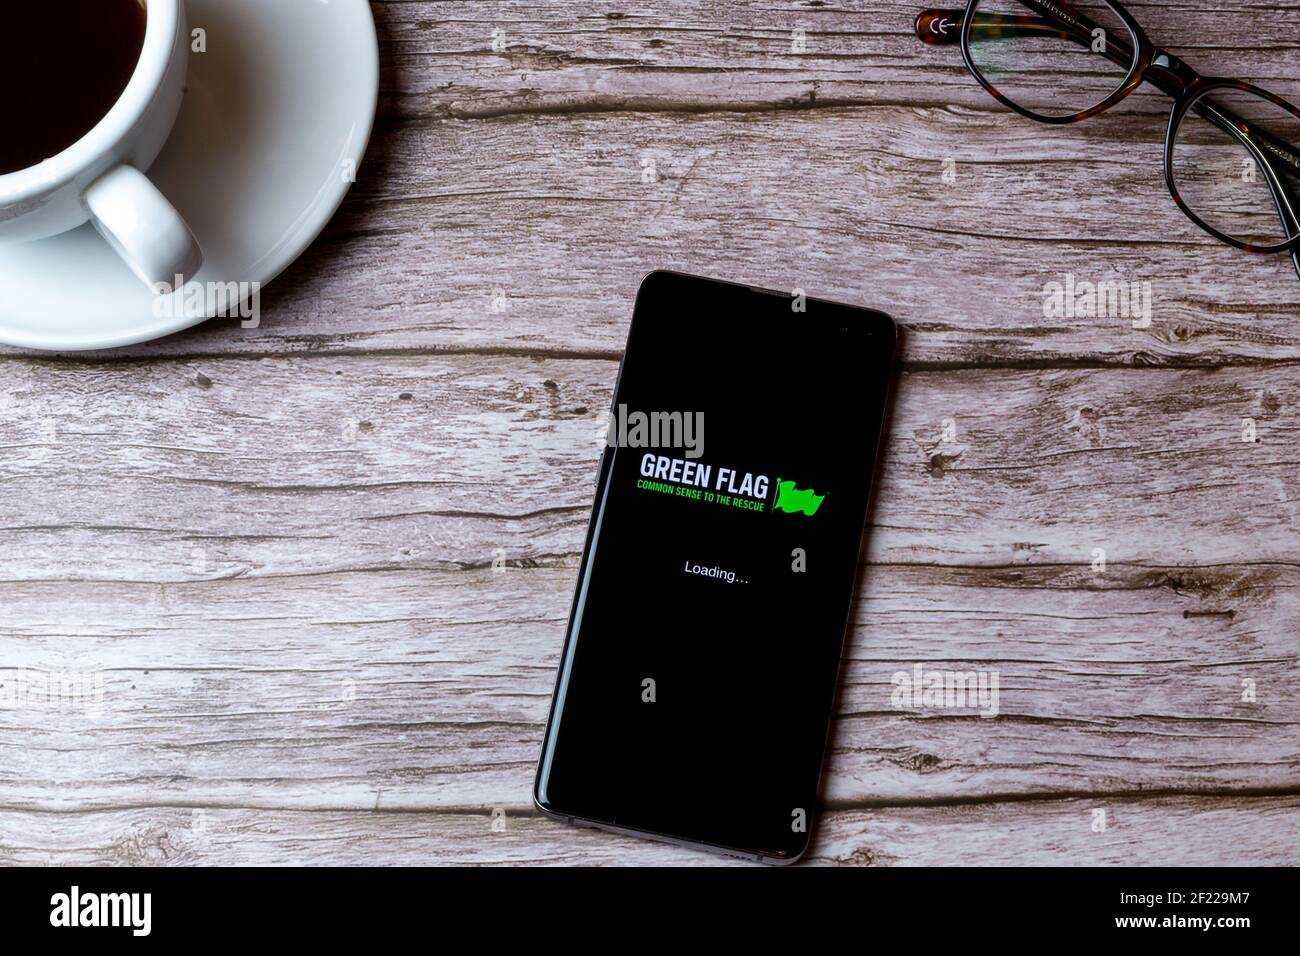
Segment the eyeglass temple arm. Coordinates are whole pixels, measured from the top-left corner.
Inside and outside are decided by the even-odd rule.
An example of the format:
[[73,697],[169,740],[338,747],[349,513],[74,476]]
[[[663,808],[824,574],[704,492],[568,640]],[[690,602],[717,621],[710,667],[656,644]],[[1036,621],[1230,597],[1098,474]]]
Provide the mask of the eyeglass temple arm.
[[[1031,36],[1054,36],[1083,43],[1090,46],[1098,39],[1104,39],[1104,44],[1099,52],[1125,68],[1131,66],[1135,55],[1131,45],[1124,37],[1117,36],[1062,0],[1045,3],[1040,0],[1019,0],[1023,5],[1039,13],[1018,15],[975,12],[971,27],[972,38],[982,40]],[[949,45],[961,42],[965,10],[932,8],[921,11],[915,23],[915,32],[920,39],[930,45]]]
[[[1015,15],[988,13],[976,13],[972,29],[972,37],[979,39],[1031,36],[1057,36],[1062,39],[1070,39],[1070,33],[1062,27],[1051,24],[1045,18],[1031,14]],[[964,10],[931,8],[922,11],[918,16],[915,25],[915,31],[918,38],[931,45],[955,45],[961,42],[961,32],[965,14]]]

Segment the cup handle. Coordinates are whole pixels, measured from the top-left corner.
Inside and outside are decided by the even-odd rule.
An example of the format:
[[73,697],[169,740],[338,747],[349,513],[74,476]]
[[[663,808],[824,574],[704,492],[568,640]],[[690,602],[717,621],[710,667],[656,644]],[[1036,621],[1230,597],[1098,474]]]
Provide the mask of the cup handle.
[[200,270],[204,256],[191,231],[179,213],[143,173],[130,165],[121,165],[111,170],[92,184],[85,192],[84,199],[96,229],[139,278],[154,290],[175,291],[177,276],[187,282]]

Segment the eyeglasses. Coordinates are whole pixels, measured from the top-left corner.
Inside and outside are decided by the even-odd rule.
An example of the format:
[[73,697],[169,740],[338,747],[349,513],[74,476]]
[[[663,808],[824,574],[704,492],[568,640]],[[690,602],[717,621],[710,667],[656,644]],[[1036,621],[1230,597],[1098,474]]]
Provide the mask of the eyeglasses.
[[929,44],[960,44],[965,65],[991,95],[1021,115],[1043,123],[1062,124],[1086,120],[1119,103],[1146,81],[1173,98],[1164,147],[1164,177],[1175,202],[1192,221],[1219,240],[1249,252],[1289,253],[1300,275],[1300,109],[1275,94],[1235,79],[1204,77],[1176,57],[1154,46],[1124,6],[1111,0],[970,0],[966,10],[927,9],[916,18],[916,35]]

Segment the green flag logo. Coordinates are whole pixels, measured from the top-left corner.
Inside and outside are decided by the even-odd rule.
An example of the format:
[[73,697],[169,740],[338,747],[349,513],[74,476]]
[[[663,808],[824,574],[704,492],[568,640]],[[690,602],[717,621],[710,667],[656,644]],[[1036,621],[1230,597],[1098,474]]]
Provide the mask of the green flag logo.
[[794,481],[783,481],[778,477],[777,482],[777,496],[772,510],[779,510],[788,513],[802,513],[809,516],[815,515],[824,500],[825,495],[818,495],[811,489],[796,489]]

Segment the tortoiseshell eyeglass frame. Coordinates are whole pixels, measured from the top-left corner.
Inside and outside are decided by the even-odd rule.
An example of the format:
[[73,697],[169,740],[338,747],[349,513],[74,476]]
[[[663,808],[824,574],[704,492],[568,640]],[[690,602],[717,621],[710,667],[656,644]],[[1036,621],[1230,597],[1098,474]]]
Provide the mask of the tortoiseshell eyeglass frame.
[[[1167,128],[1164,152],[1164,175],[1170,194],[1187,217],[1217,239],[1238,248],[1257,253],[1289,253],[1300,276],[1300,202],[1276,164],[1295,168],[1290,174],[1300,179],[1300,147],[1253,128],[1226,108],[1204,97],[1215,90],[1234,89],[1263,98],[1300,119],[1300,108],[1266,90],[1235,79],[1203,76],[1177,57],[1154,46],[1135,19],[1118,0],[1102,0],[1128,28],[1129,37],[1116,36],[1065,0],[1017,0],[1029,11],[1022,15],[979,12],[981,0],[969,0],[966,9],[925,9],[914,23],[917,36],[930,45],[960,44],[965,67],[990,94],[1017,113],[1042,123],[1065,124],[1082,121],[1109,109],[1134,92],[1145,81],[1174,99]],[[1274,245],[1253,245],[1226,234],[1205,222],[1181,199],[1174,176],[1174,152],[1179,128],[1190,110],[1237,138],[1263,171],[1288,239]],[[1082,112],[1061,116],[1040,115],[1003,95],[976,66],[971,53],[971,39],[1010,37],[1051,36],[1091,45],[1098,29],[1107,38],[1103,55],[1128,71],[1124,81],[1109,97]]]

